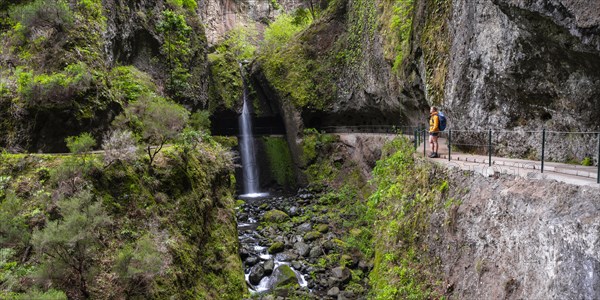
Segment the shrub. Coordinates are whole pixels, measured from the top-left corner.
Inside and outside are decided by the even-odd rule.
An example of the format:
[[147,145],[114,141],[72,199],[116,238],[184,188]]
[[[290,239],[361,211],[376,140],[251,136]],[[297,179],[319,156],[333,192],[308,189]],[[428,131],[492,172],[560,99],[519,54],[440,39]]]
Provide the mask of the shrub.
[[22,202],[14,193],[9,192],[0,204],[0,248],[5,247],[25,247],[28,243],[30,235],[26,220],[19,213],[21,212]]
[[210,112],[206,110],[202,110],[196,112],[191,115],[190,120],[190,125],[193,129],[210,133],[211,123],[210,116]]
[[153,82],[151,77],[145,73],[132,66],[120,66],[111,70],[110,75],[111,92],[116,100],[122,103],[128,103],[136,100],[142,96],[146,96],[154,93],[157,89],[156,85]]
[[20,6],[16,6],[10,13],[11,17],[21,23],[23,26],[19,27],[27,34],[31,33],[36,27],[50,27],[55,29],[60,32],[65,31],[73,25],[74,20],[74,16],[67,1],[63,0],[36,0],[26,5]]
[[91,191],[85,190],[70,198],[59,200],[58,204],[62,218],[48,223],[46,228],[33,232],[32,242],[37,252],[36,254],[42,263],[41,267],[42,271],[38,274],[43,281],[48,281],[55,285],[71,291],[80,298],[90,298],[89,284],[93,281],[93,268],[96,260],[95,254],[102,245],[99,239],[102,235],[105,228],[110,224],[111,220],[99,201],[94,201]]
[[183,107],[175,103],[159,97],[143,97],[138,100],[128,105],[120,116],[116,117],[113,123],[115,127],[123,130],[128,129],[137,135],[144,144],[145,149],[149,157],[149,165],[150,169],[156,156],[167,142],[174,140],[177,136],[185,127],[189,118],[189,112]]
[[126,245],[123,249],[119,251],[115,266],[115,270],[121,279],[126,284],[129,295],[136,294],[146,295],[150,284],[156,276],[164,272],[168,265],[168,261],[163,253],[158,250],[156,243],[147,233],[136,241],[134,245]]
[[105,134],[103,143],[102,144],[102,148],[104,151],[104,159],[106,166],[116,162],[129,162],[135,160],[137,156],[136,154],[137,148],[136,141],[131,131],[127,130],[115,130]]
[[286,45],[291,39],[295,35],[309,26],[313,19],[308,15],[302,14],[301,12],[297,12],[295,16],[288,14],[283,14],[277,17],[275,21],[268,26],[264,33],[264,46],[268,49],[275,49]]
[[96,145],[96,141],[92,135],[86,132],[81,134],[78,136],[71,136],[66,138],[65,141],[70,152],[74,154],[83,154],[88,152]]

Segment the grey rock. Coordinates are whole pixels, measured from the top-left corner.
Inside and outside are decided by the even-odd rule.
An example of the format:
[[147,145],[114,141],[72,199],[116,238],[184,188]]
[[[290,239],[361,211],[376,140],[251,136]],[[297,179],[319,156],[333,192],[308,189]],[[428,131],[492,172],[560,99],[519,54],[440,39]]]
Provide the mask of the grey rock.
[[340,289],[337,287],[332,287],[332,288],[328,290],[327,294],[328,296],[332,296],[333,297],[338,296],[339,292],[340,294]]
[[344,283],[348,283],[351,279],[351,272],[348,268],[344,267],[337,267],[333,269],[332,269],[331,273],[334,278],[338,281]]
[[271,260],[267,260],[263,265],[263,268],[266,276],[271,275],[274,269],[274,261],[273,259],[269,259]]
[[262,266],[260,265],[256,265],[251,268],[249,276],[249,280],[251,284],[256,285],[260,283],[261,279],[265,276],[265,272]]
[[297,227],[297,230],[300,232],[308,232],[312,230],[312,225],[309,223],[304,223]]
[[301,256],[306,257],[310,254],[310,247],[309,245],[302,242],[297,242],[299,243],[294,244],[294,248],[297,253]]
[[309,255],[310,258],[316,258],[322,255],[323,253],[322,247],[316,246],[312,248],[311,249]]
[[291,285],[298,284],[298,280],[295,273],[289,266],[285,265],[281,265],[275,269],[269,281],[269,288],[275,288],[281,286],[286,286]]
[[248,257],[245,262],[246,266],[253,266],[257,263],[258,263],[260,259],[259,258],[255,256],[250,256],[252,257]]

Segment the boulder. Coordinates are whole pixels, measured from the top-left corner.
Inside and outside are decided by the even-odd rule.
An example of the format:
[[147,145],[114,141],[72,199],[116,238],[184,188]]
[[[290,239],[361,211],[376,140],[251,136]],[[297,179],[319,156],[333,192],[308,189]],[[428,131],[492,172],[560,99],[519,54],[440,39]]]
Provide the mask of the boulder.
[[252,285],[258,285],[263,277],[265,276],[265,273],[264,268],[260,265],[256,265],[251,268],[249,276],[249,280]]
[[256,265],[259,261],[259,258],[255,256],[250,256],[252,257],[248,257],[245,262],[246,266],[248,266],[248,267]]
[[315,246],[310,250],[309,257],[312,258],[316,258],[322,255],[323,253],[323,251],[321,247]]
[[299,285],[298,280],[295,273],[290,266],[286,265],[281,265],[275,269],[269,281],[269,289],[272,289],[284,287],[298,287]]
[[327,295],[332,297],[336,297],[340,293],[340,289],[337,287],[332,287],[332,288],[328,290]]
[[333,277],[336,281],[344,283],[348,283],[351,279],[351,272],[348,268],[344,267],[335,267],[331,272]]
[[275,223],[280,223],[289,219],[289,216],[284,212],[283,211],[274,209],[269,211],[265,213],[263,217],[263,221]]
[[274,261],[272,258],[264,263],[263,268],[266,276],[267,275],[271,275],[274,269]]
[[316,231],[312,231],[307,233],[304,235],[304,240],[307,241],[313,241],[322,237],[322,235],[320,232]]
[[321,233],[327,233],[329,230],[329,226],[326,224],[320,224],[316,227],[316,231],[320,232]]
[[280,242],[274,242],[268,249],[268,253],[270,254],[274,254],[279,253],[283,251],[285,247],[284,243]]
[[302,242],[299,242],[294,244],[294,248],[297,253],[301,256],[306,257],[310,254],[310,247],[309,245]]
[[312,230],[312,225],[309,223],[303,223],[297,227],[297,230],[300,232],[308,232]]

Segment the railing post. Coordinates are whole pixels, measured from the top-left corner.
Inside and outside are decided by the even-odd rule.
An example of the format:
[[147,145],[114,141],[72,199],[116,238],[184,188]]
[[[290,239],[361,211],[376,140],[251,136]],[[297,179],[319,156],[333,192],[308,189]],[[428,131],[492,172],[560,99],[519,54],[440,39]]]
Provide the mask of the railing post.
[[414,131],[414,148],[416,152],[418,145],[418,132],[416,128]]
[[448,134],[448,161],[451,161],[451,152],[452,150],[451,151],[452,143],[451,145],[452,139],[452,133],[451,129],[449,129]]
[[424,157],[428,156],[426,154],[426,146],[427,142],[426,140],[426,136],[427,130],[426,132],[426,127],[424,127],[423,132],[423,151]]
[[542,132],[542,144],[541,161],[541,173],[545,172],[544,171],[544,167],[545,153],[545,146],[546,136],[546,132],[545,127]]
[[488,136],[488,149],[489,165],[491,168],[492,164],[492,131],[490,128]]

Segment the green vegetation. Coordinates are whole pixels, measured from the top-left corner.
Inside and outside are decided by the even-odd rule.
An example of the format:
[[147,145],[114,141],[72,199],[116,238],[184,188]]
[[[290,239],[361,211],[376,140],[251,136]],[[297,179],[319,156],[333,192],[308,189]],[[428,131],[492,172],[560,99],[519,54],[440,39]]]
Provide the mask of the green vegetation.
[[157,27],[157,30],[164,35],[164,41],[161,50],[167,59],[167,65],[169,72],[169,89],[175,96],[180,97],[185,89],[189,88],[187,82],[191,76],[188,70],[183,67],[184,59],[191,54],[191,41],[189,36],[192,31],[192,27],[187,24],[185,16],[170,10],[164,10],[162,18]]
[[265,150],[268,160],[271,174],[276,181],[278,185],[293,188],[296,184],[293,161],[287,142],[285,138],[269,137],[264,137],[263,139]]
[[311,35],[304,32],[312,22],[312,18],[308,15],[299,15],[293,16],[282,13],[265,31],[265,41],[261,52],[258,57],[269,84],[287,101],[298,107],[305,107],[319,109],[325,108],[333,99],[335,87],[331,78],[330,61],[325,57],[321,57],[313,51],[311,42],[306,40]]
[[373,299],[419,299],[440,297],[437,291],[437,281],[439,274],[435,272],[436,265],[434,259],[429,257],[423,234],[427,232],[430,215],[437,209],[444,209],[454,204],[448,204],[441,200],[448,188],[448,184],[432,178],[431,173],[434,166],[415,160],[412,145],[407,139],[397,139],[387,144],[383,151],[383,159],[378,162],[373,172],[373,184],[378,188],[369,198],[369,214],[374,216],[375,231],[373,237],[375,244],[375,266],[370,275]]
[[255,54],[257,41],[256,42],[257,34],[256,29],[252,27],[238,27],[231,30],[223,41],[216,47],[214,52],[208,55],[208,59],[210,64],[211,78],[211,84],[209,88],[209,110],[214,111],[219,107],[223,107],[227,109],[232,109],[241,103],[243,88],[243,84],[240,63],[253,58]]
[[[0,159],[0,247],[0,298],[19,299],[49,299],[118,297],[160,299],[167,297],[211,299],[241,299],[246,291],[239,255],[234,215],[233,186],[233,155],[208,137],[194,143],[182,142],[161,152],[152,170],[141,160],[135,156],[117,163],[103,164],[103,155],[91,154],[83,164],[76,157],[44,155],[15,155],[2,153]],[[75,153],[89,148],[89,136],[84,134],[69,139]],[[55,290],[46,290],[50,285]]]
[[409,51],[409,40],[412,28],[412,17],[414,5],[414,0],[396,0],[393,9],[393,15],[390,21],[389,27],[392,32],[398,33],[389,35],[393,49],[395,53],[393,68],[397,73],[404,58]]
[[452,2],[448,0],[427,0],[427,5],[428,9],[426,18],[427,22],[423,30],[420,43],[422,46],[425,62],[426,70],[426,84],[427,90],[431,103],[438,105],[443,104],[446,79],[448,69],[450,46],[450,37],[448,20],[451,13],[452,6]]
[[160,97],[143,97],[136,101],[131,103],[125,108],[124,112],[115,119],[113,123],[117,128],[131,130],[144,143],[143,147],[148,155],[149,160],[148,164],[151,167],[157,155],[166,143],[174,140],[186,125],[189,117],[189,112],[181,106]]

